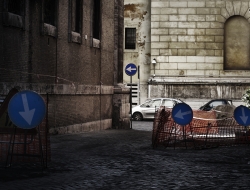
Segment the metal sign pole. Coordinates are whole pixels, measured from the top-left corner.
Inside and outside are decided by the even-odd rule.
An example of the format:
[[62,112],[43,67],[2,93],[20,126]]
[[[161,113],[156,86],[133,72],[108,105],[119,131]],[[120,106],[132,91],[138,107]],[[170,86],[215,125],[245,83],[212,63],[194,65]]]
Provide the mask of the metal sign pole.
[[137,70],[137,68],[135,64],[131,63],[129,63],[125,68],[125,72],[129,77],[130,75],[130,127],[132,130],[132,76],[136,74]]
[[132,130],[132,76],[130,76],[130,127]]

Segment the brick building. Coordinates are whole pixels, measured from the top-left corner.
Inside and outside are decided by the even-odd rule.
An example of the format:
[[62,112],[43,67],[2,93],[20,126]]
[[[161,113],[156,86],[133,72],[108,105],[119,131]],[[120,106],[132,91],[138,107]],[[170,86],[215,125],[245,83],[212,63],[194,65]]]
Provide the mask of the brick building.
[[127,90],[121,86],[123,74],[123,0],[11,0],[3,0],[0,4],[1,15],[0,22],[0,94],[6,95],[11,88],[17,87],[21,90],[28,89],[36,91],[46,99],[48,98],[48,110],[50,131],[56,133],[78,132],[111,128],[124,128],[129,127],[128,108],[128,97]]
[[[242,95],[250,86],[250,54],[249,50],[250,44],[250,2],[242,0],[232,1],[234,0],[201,0],[197,1],[187,0],[153,0],[149,1],[137,0],[124,0],[124,7],[125,46],[124,53],[124,65],[129,62],[133,62],[140,67],[140,77],[134,76],[133,78],[134,86],[138,85],[138,98],[133,101],[139,103],[149,97],[168,97],[181,98],[196,108],[194,102],[199,101],[204,102],[209,99],[218,98],[229,98],[240,104]],[[129,84],[129,78],[124,75],[124,83]]]

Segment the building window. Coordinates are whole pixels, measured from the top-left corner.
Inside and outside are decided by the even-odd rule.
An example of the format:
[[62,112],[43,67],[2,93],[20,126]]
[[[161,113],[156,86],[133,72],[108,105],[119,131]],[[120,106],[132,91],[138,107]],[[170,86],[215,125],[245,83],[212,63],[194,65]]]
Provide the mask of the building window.
[[82,18],[82,0],[69,0],[69,42],[72,42],[81,43]]
[[125,31],[125,49],[136,49],[136,28],[126,28]]
[[43,20],[42,25],[42,34],[51,36],[56,37],[57,35],[57,10],[58,0],[43,0],[43,4],[42,19]]
[[56,21],[56,1],[54,0],[44,0],[44,23],[45,23],[55,26],[56,24],[55,25]]
[[24,0],[8,0],[8,12],[18,15],[22,15],[21,16],[23,15],[23,10]]
[[73,9],[72,14],[72,31],[79,33],[80,33],[82,16],[81,15],[81,0],[73,0],[72,3],[72,11]]
[[247,19],[241,16],[233,16],[228,19],[225,24],[225,58],[224,69],[227,70],[250,70],[250,51],[249,53],[250,45],[250,27]]
[[25,4],[25,0],[5,0],[4,3],[3,20],[3,24],[7,26],[12,26],[25,29],[24,28],[24,16]]
[[92,46],[96,48],[100,48],[100,41],[101,25],[101,1],[99,0],[93,0],[93,7],[92,24],[92,38],[93,36],[92,42]]
[[98,39],[100,39],[100,0],[94,0],[93,3],[94,3],[93,8],[93,38]]

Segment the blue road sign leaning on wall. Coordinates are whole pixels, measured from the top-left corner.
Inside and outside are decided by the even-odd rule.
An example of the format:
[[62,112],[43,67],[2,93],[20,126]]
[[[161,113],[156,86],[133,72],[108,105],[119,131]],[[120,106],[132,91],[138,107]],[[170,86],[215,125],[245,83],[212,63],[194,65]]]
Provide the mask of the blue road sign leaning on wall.
[[18,127],[25,129],[29,129],[34,128],[40,124],[44,118],[46,113],[46,107],[45,103],[43,99],[40,95],[35,92],[29,90],[25,90],[19,92],[12,97],[9,103],[8,108],[8,113],[11,121]]
[[241,126],[246,126],[250,125],[250,109],[244,106],[241,105],[237,107],[234,111],[234,117],[238,124],[243,125]]
[[127,64],[129,65],[126,65],[125,69],[125,73],[130,76],[132,76],[136,74],[137,70],[137,68],[135,64],[131,63]]
[[193,117],[193,112],[190,106],[184,103],[180,103],[176,104],[173,108],[172,113],[172,117],[177,124],[182,125],[186,125],[190,123],[192,121]]

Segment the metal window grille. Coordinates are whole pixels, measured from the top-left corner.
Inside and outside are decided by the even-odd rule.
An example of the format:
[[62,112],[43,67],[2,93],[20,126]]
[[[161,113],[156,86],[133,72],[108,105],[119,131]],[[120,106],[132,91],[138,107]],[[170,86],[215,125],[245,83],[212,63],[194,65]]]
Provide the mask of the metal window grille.
[[131,88],[132,92],[131,94],[132,96],[132,105],[136,106],[134,105],[139,105],[139,85],[136,83],[129,83],[128,82],[127,87]]
[[94,0],[93,3],[94,1],[93,10],[93,38],[98,39],[100,39],[100,0]]
[[22,15],[23,14],[22,7],[23,9],[24,0],[8,0],[8,12],[10,12],[18,15]]
[[125,31],[125,49],[136,49],[136,29],[134,28],[126,28]]
[[48,24],[50,24],[54,26],[55,26],[56,14],[56,1],[54,0],[44,0],[44,22]]

